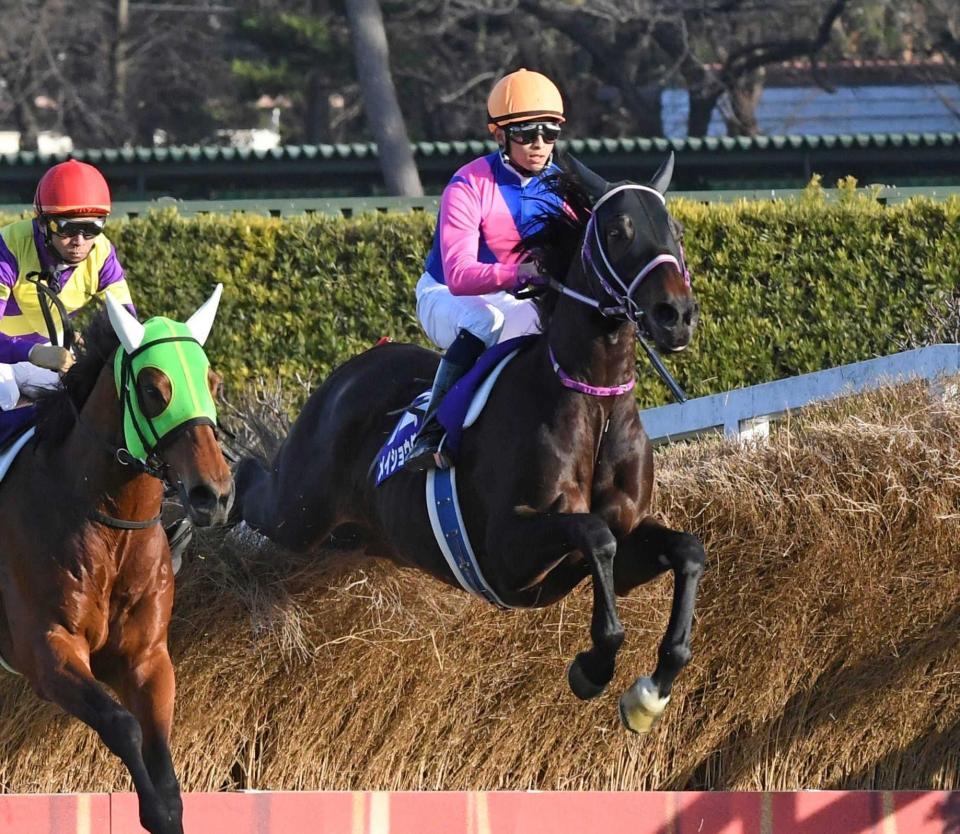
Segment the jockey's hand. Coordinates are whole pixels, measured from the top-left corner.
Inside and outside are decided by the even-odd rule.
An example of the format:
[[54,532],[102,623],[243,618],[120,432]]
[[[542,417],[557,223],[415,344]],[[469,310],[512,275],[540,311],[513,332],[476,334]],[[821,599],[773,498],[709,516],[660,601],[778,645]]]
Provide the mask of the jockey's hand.
[[528,261],[519,265],[517,272],[517,283],[514,291],[523,289],[527,287],[543,287],[548,285],[549,281],[549,276],[541,274],[538,264],[532,261]]
[[32,347],[29,353],[29,361],[36,366],[59,372],[65,372],[73,365],[75,360],[73,354],[67,349],[59,346],[38,344]]

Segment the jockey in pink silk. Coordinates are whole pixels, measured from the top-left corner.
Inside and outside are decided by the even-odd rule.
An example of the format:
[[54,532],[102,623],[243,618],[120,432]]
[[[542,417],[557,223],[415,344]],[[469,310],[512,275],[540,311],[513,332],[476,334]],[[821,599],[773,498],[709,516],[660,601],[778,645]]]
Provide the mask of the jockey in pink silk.
[[544,176],[560,172],[553,160],[553,150],[564,120],[562,99],[555,85],[545,76],[521,68],[499,80],[488,97],[488,126],[500,149],[459,168],[443,192],[433,244],[416,289],[418,317],[428,337],[445,352],[437,371],[424,421],[404,468],[418,471],[451,464],[439,447],[444,432],[434,417],[444,395],[472,366],[483,351],[501,340],[539,331],[538,311],[533,301],[517,299],[512,292],[543,281],[535,265],[515,250],[522,237],[536,230],[539,215],[562,209],[562,201],[545,185]]

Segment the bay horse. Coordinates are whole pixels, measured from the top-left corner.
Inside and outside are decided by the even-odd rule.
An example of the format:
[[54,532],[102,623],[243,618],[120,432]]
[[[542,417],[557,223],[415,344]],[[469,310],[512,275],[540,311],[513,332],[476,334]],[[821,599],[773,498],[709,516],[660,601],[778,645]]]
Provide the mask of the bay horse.
[[[169,748],[174,702],[174,670],[166,644],[175,590],[170,551],[159,520],[165,482],[176,486],[193,523],[201,527],[225,521],[233,496],[232,476],[214,433],[216,414],[213,393],[220,380],[210,369],[202,347],[213,323],[221,287],[185,324],[158,317],[142,324],[108,295],[106,316],[100,315],[87,330],[78,360],[62,379],[62,387],[38,399],[35,437],[19,451],[0,489],[0,653],[9,667],[24,676],[36,693],[90,726],[129,770],[139,799],[141,825],[152,834],[182,834],[182,802]],[[100,683],[105,682],[119,695],[119,704]]]
[[[541,607],[560,600],[589,575],[594,583],[590,649],[579,653],[568,668],[568,682],[581,700],[599,696],[611,679],[624,634],[615,598],[671,569],[676,579],[671,612],[654,674],[638,679],[620,699],[620,717],[627,728],[640,733],[652,727],[667,704],[674,680],[691,658],[691,631],[695,600],[705,561],[704,548],[694,535],[669,529],[649,515],[654,476],[652,450],[630,390],[635,380],[635,337],[639,330],[665,352],[681,351],[690,341],[700,315],[683,259],[680,225],[667,213],[664,196],[674,169],[672,154],[647,186],[629,182],[609,184],[577,161],[557,185],[570,211],[542,219],[543,227],[522,242],[552,277],[555,292],[539,299],[542,334],[504,368],[479,419],[463,435],[455,466],[463,520],[481,572],[498,599],[507,607]],[[376,454],[396,423],[396,414],[430,383],[439,360],[436,353],[413,345],[385,344],[361,353],[333,371],[308,400],[269,466],[246,456],[236,470],[236,517],[280,546],[298,552],[314,548],[341,524],[362,532],[369,552],[423,570],[449,585],[459,586],[434,536],[425,501],[425,473],[400,471],[376,487],[370,473]]]

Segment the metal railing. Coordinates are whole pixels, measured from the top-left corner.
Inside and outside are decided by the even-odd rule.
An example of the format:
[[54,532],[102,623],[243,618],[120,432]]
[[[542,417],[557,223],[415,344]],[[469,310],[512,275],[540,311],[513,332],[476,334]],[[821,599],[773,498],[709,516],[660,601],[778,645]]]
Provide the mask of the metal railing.
[[926,347],[807,374],[641,411],[644,428],[654,443],[670,442],[721,431],[728,436],[745,438],[767,435],[770,421],[781,417],[786,413],[811,404],[846,395],[860,393],[890,384],[902,383],[910,379],[923,379],[936,387],[944,377],[960,374],[960,344],[944,344]]

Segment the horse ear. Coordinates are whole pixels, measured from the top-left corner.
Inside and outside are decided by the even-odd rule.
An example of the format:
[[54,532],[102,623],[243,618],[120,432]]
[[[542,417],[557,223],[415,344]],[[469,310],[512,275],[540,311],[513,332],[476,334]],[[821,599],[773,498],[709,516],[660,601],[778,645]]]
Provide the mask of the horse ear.
[[144,326],[121,304],[108,293],[105,297],[105,301],[109,320],[125,351],[129,354],[134,352],[143,341],[145,330]]
[[611,188],[611,184],[598,174],[577,159],[572,154],[566,153],[565,159],[568,168],[580,181],[591,198],[596,201]]
[[218,283],[209,299],[185,322],[194,338],[202,345],[206,343],[215,318],[223,288],[222,283]]
[[674,168],[675,155],[672,150],[669,156],[654,175],[649,184],[653,188],[662,195],[666,193],[672,179]]

